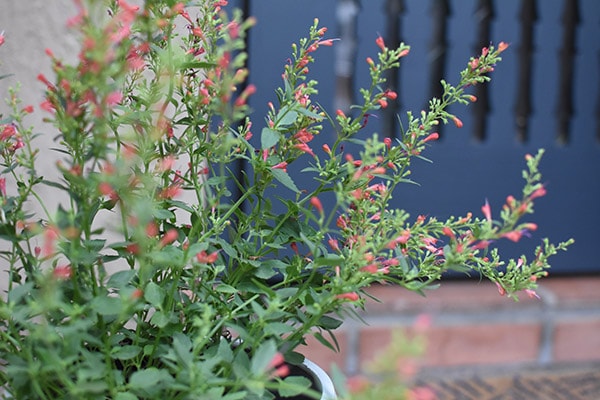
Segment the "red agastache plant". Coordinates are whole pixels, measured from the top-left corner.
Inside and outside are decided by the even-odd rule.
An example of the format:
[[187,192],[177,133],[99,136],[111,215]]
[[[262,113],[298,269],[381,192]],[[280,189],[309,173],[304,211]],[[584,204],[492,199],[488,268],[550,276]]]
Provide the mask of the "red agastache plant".
[[[407,45],[389,49],[381,38],[376,38],[372,58],[367,59],[371,82],[350,115],[324,109],[311,100],[318,87],[309,70],[321,47],[335,44],[316,20],[307,37],[292,46],[292,55],[284,70],[266,118],[252,115],[247,101],[257,89],[248,79],[244,38],[254,19],[242,20],[240,11],[226,12],[227,1],[195,1],[151,0],[138,7],[123,1],[77,1],[68,24],[80,40],[78,59],[70,64],[47,52],[53,63],[53,76],[38,76],[46,96],[39,106],[22,105],[15,90],[9,94],[10,115],[1,116],[0,235],[3,278],[7,280],[7,293],[0,298],[0,386],[15,399],[264,399],[310,392],[306,378],[289,375],[281,359],[292,365],[303,361],[296,348],[311,335],[334,350],[337,346],[334,333],[348,313],[363,305],[363,290],[373,283],[391,283],[419,293],[437,282],[447,270],[473,271],[496,283],[501,293],[515,298],[521,290],[534,297],[537,280],[547,274],[548,258],[571,243],[542,243],[530,258],[502,261],[493,243],[517,240],[537,226],[526,218],[533,212],[534,200],[546,193],[537,167],[543,152],[526,156],[523,194],[509,197],[497,218],[487,203],[475,213],[442,221],[424,216],[409,216],[394,199],[396,189],[408,180],[410,163],[438,138],[436,130],[441,122],[463,126],[459,117],[446,111],[454,103],[466,104],[478,100],[468,92],[473,85],[485,84],[507,44],[491,45],[469,61],[455,86],[443,81],[444,96],[430,100],[428,111],[407,115],[398,139],[384,138],[369,130],[367,119],[398,97],[386,87],[385,74],[410,53]],[[43,113],[49,125],[34,129],[56,137],[56,178],[36,165],[41,154],[27,119],[32,112]],[[334,140],[316,149],[312,139],[327,127],[336,133]],[[299,187],[289,172],[297,167],[313,180],[312,188]],[[44,201],[39,193],[41,188],[55,192],[58,207]],[[359,143],[360,150],[352,154],[343,149],[346,142]]]

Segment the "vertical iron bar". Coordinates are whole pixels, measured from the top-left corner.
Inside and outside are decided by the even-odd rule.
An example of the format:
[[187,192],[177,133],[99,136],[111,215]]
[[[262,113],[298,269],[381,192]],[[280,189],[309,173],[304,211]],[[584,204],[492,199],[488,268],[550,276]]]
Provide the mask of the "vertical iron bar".
[[340,40],[340,43],[335,46],[335,71],[336,79],[334,105],[336,109],[339,109],[346,113],[350,112],[350,107],[354,102],[354,80],[357,45],[357,17],[360,6],[358,0],[338,0],[336,7],[336,11],[337,27]]
[[576,48],[576,31],[580,21],[579,4],[578,0],[565,0],[562,17],[563,31],[563,39],[561,48],[559,51],[559,87],[557,109],[556,113],[558,125],[557,139],[560,144],[567,144],[570,138],[569,131],[571,117],[574,113],[573,98],[573,89]]
[[515,118],[517,133],[517,140],[521,142],[527,141],[528,137],[528,132],[529,118],[533,111],[531,96],[532,96],[532,74],[533,54],[535,50],[534,29],[535,22],[538,20],[537,6],[535,0],[523,0],[521,8],[519,18],[521,22],[521,43],[518,50],[519,63],[517,94],[515,110]]
[[[596,139],[599,143],[600,141],[600,84],[598,87],[597,99],[596,102],[597,102],[596,107]],[[600,71],[600,50],[598,53],[598,68]]]
[[[445,77],[446,67],[446,58],[448,47],[447,35],[448,19],[451,14],[450,2],[447,0],[433,0],[431,7],[432,23],[432,35],[429,54],[430,72],[429,80],[430,80],[429,98],[436,98],[441,99],[443,94],[443,89],[440,82]],[[443,124],[438,127],[438,132],[441,136]]]
[[[477,36],[474,50],[474,54],[480,54],[483,48],[489,46],[491,39],[491,27],[495,14],[492,0],[479,0],[474,11],[474,15],[477,25]],[[473,138],[480,143],[486,139],[486,119],[491,109],[488,89],[489,85],[476,85],[474,88],[474,94],[477,98],[477,102],[472,105],[473,123]]]
[[[404,0],[387,0],[385,6],[386,23],[385,44],[390,48],[397,48],[401,42],[401,33],[402,27],[401,22],[401,18],[406,9]],[[394,71],[390,71],[386,76],[388,87],[398,93],[398,97],[396,101],[391,101],[383,113],[382,127],[383,135],[387,137],[392,137],[396,136],[397,128],[397,123],[396,116],[401,106],[401,95],[399,77],[399,70]]]

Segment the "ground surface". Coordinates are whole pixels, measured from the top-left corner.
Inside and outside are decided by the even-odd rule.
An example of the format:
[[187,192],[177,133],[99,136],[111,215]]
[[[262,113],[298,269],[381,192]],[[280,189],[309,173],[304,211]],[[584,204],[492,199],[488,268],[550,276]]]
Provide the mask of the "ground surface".
[[439,400],[600,400],[600,363],[554,366],[547,368],[521,368],[512,371],[506,370],[489,373],[481,374],[476,371],[468,371],[447,376],[439,375],[423,376],[418,383],[431,387],[436,393]]

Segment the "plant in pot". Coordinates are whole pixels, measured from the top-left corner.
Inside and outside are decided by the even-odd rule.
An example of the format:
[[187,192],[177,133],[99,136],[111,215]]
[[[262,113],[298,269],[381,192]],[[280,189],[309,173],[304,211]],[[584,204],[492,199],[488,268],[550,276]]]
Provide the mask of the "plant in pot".
[[[408,181],[410,162],[439,136],[434,132],[439,123],[463,124],[446,110],[450,104],[477,101],[468,91],[471,85],[484,84],[506,45],[491,46],[469,61],[456,86],[443,82],[444,94],[419,115],[408,113],[398,139],[383,138],[369,131],[368,117],[397,97],[385,85],[385,72],[398,66],[410,47],[388,48],[380,37],[375,40],[380,52],[367,60],[371,79],[352,115],[328,111],[311,101],[318,85],[308,71],[318,48],[334,44],[316,20],[307,37],[294,45],[264,124],[251,114],[247,101],[256,87],[246,82],[244,37],[254,21],[226,11],[224,0],[181,1],[149,0],[138,7],[123,1],[78,1],[68,24],[77,33],[81,47],[76,62],[68,63],[47,52],[53,63],[54,77],[37,76],[47,90],[38,110],[54,127],[40,134],[26,123],[34,107],[21,104],[15,90],[9,94],[10,113],[1,118],[0,233],[3,276],[9,286],[0,301],[0,385],[10,397],[21,399],[219,399],[318,398],[335,395],[292,370],[312,365],[295,351],[310,334],[332,349],[337,347],[334,330],[363,303],[363,290],[375,282],[395,284],[421,293],[450,270],[473,270],[496,283],[500,291],[514,298],[519,290],[535,296],[536,279],[546,275],[549,257],[569,244],[544,241],[530,259],[502,261],[492,242],[503,239],[516,241],[536,224],[521,220],[533,211],[533,200],[545,193],[537,167],[542,153],[526,157],[525,182],[521,198],[510,197],[497,220],[486,203],[481,218],[470,214],[442,221],[422,216],[411,217],[391,200],[397,186]],[[35,148],[37,135],[55,135],[56,172],[40,170],[35,161],[46,154]],[[317,149],[310,142],[327,126],[336,132],[333,141]],[[296,167],[312,178],[312,187],[298,187],[289,172]]]

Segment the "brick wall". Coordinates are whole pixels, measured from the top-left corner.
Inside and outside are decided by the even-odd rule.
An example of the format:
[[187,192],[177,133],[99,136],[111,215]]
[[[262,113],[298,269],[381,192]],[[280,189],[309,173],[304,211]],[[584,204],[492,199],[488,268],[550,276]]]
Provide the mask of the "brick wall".
[[368,301],[365,312],[361,314],[367,324],[352,320],[347,321],[340,329],[338,336],[341,352],[334,353],[313,339],[303,351],[305,355],[328,370],[333,362],[348,374],[361,373],[365,362],[384,349],[390,340],[392,331],[413,326],[419,315],[428,315],[431,322],[425,334],[428,345],[420,363],[426,368],[442,370],[472,368],[510,368],[518,366],[545,365],[570,362],[589,362],[600,361],[600,276],[548,278],[541,282],[538,293],[542,299],[531,299],[524,295],[518,303],[499,295],[494,285],[488,282],[466,281],[445,281],[441,287],[428,293],[426,298],[394,286],[373,286],[369,292],[382,302]]

